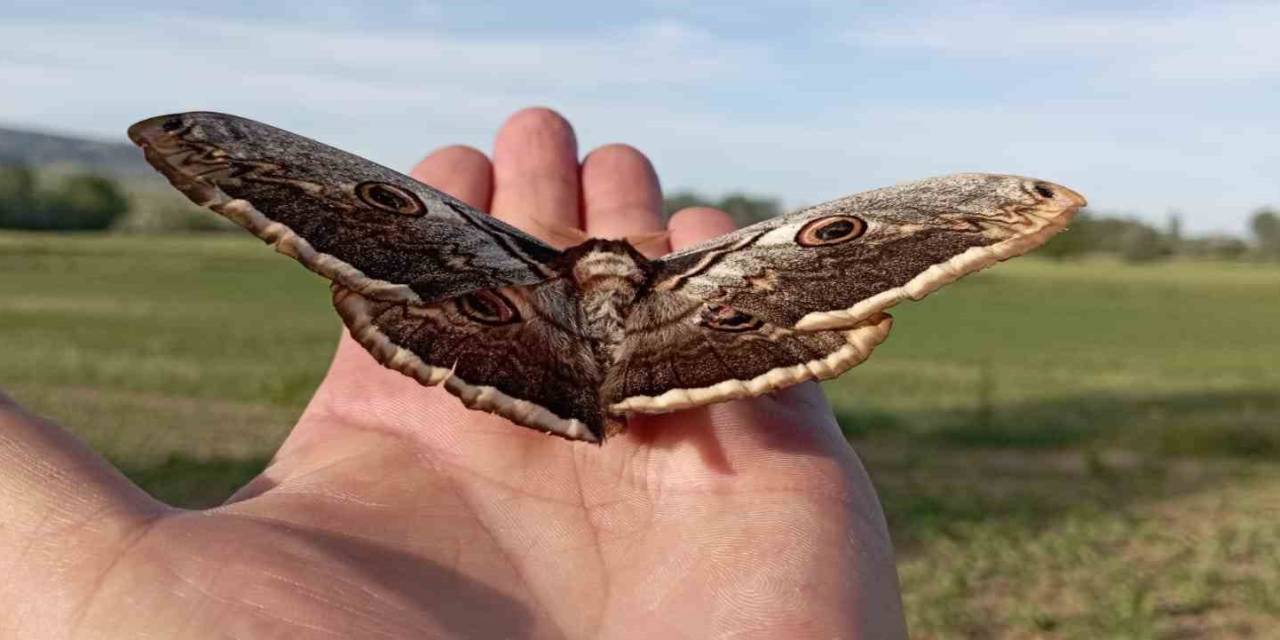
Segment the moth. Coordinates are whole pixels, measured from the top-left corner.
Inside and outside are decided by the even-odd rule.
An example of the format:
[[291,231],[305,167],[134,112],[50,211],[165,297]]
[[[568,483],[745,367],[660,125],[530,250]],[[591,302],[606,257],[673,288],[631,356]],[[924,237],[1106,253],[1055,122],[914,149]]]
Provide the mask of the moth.
[[154,117],[131,126],[127,135],[144,150],[146,160],[186,196],[237,223],[332,283],[333,303],[352,336],[382,364],[428,385],[441,385],[472,409],[493,412],[524,426],[576,440],[600,442],[622,429],[629,414],[665,412],[766,393],[808,380],[829,379],[864,361],[889,332],[892,319],[883,311],[901,301],[918,299],[959,277],[1031,250],[1063,228],[1086,200],[1066,187],[1040,180],[1004,175],[959,173],[861,193],[774,218],[650,261],[625,240],[590,239],[561,251],[428,185],[354,155],[258,122],[225,114],[197,112]]

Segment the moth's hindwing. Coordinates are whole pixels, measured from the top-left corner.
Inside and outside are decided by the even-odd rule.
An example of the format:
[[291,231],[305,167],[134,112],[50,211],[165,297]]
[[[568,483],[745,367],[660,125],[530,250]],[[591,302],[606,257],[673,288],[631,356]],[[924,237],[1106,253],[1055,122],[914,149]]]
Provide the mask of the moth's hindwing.
[[601,441],[608,421],[598,396],[603,374],[586,340],[576,331],[581,320],[572,301],[571,284],[560,279],[534,285],[477,291],[450,300],[425,304],[373,300],[335,284],[334,303],[354,337],[383,365],[401,371],[425,385],[441,384],[471,408],[497,413],[520,424],[573,439]]
[[853,328],[808,332],[772,324],[732,308],[709,303],[677,293],[654,291],[628,317],[626,334],[616,365],[608,371],[602,393],[611,413],[662,413],[726,400],[756,396],[806,381],[830,379],[865,360],[887,336],[893,321],[887,314],[876,314]]

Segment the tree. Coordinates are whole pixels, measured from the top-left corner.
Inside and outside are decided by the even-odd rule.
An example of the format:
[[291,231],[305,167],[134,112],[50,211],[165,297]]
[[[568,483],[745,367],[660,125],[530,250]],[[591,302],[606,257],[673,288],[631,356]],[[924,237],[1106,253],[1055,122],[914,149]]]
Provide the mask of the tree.
[[26,166],[0,168],[0,227],[30,230],[101,230],[109,228],[129,207],[128,199],[117,185],[109,178],[88,174],[73,174],[60,180],[50,187],[42,188],[38,185],[33,172]]
[[1039,255],[1055,258],[1063,258],[1078,257],[1087,253],[1097,250],[1096,230],[1097,225],[1092,214],[1087,211],[1079,211],[1067,228],[1052,238],[1038,251]]
[[1263,255],[1274,258],[1280,257],[1280,215],[1275,210],[1268,208],[1263,208],[1253,214],[1250,223],[1251,230],[1258,248]]
[[1132,262],[1146,262],[1166,257],[1172,253],[1171,247],[1164,236],[1154,228],[1136,221],[1132,221],[1131,225],[1124,229],[1120,254],[1124,260]]
[[116,219],[128,210],[129,202],[113,181],[104,177],[86,174],[68,176],[59,184],[57,189],[45,195],[46,218],[50,229],[69,230],[103,230],[109,228]]
[[13,227],[20,227],[23,219],[31,216],[35,207],[35,178],[30,168],[24,165],[0,166],[0,228]]
[[1240,238],[1222,234],[1215,234],[1185,239],[1182,245],[1181,252],[1194,257],[1231,260],[1239,260],[1249,252],[1249,246]]
[[712,207],[720,209],[729,214],[739,226],[746,226],[778,215],[782,213],[779,199],[736,192],[725,195],[717,200],[713,200],[691,191],[683,191],[664,198],[664,210],[668,216],[688,207]]
[[[1166,257],[1174,252],[1173,233],[1167,234],[1138,219],[1095,215],[1087,211],[1080,211],[1065,231],[1053,238],[1038,251],[1038,255],[1059,258],[1077,257],[1093,253],[1117,255],[1128,261],[1148,261]],[[1171,224],[1171,231],[1177,225]]]
[[750,195],[741,192],[728,194],[719,201],[718,206],[736,220],[740,226],[744,226],[756,223],[778,215],[782,212],[779,199]]
[[669,216],[682,209],[693,207],[715,207],[714,202],[692,191],[681,191],[665,197],[663,203],[664,213]]
[[1181,254],[1185,252],[1185,248],[1186,241],[1183,232],[1182,214],[1175,210],[1169,212],[1164,238],[1168,246],[1170,253],[1177,254]]

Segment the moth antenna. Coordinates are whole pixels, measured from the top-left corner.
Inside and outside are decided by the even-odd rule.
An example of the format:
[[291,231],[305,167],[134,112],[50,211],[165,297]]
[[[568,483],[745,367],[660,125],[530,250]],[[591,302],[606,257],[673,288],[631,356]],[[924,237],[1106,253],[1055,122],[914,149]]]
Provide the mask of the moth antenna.
[[453,378],[456,372],[456,369],[458,362],[457,358],[449,370],[448,374],[441,380],[439,384],[443,384],[452,378]]
[[586,232],[579,228],[563,225],[551,225],[535,219],[533,222],[538,231],[537,235],[545,239],[558,249],[563,249],[580,244],[591,238]]

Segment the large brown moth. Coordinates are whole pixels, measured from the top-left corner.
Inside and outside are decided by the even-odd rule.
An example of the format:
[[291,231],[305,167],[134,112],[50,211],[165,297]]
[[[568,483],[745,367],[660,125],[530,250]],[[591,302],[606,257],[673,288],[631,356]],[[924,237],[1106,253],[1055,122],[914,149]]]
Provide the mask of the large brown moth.
[[196,112],[155,117],[135,124],[128,133],[152,165],[193,201],[224,215],[332,282],[333,302],[350,332],[378,361],[427,385],[441,384],[470,408],[498,413],[516,423],[571,439],[598,442],[622,428],[629,413],[658,413],[765,393],[808,380],[831,378],[864,361],[890,330],[887,308],[905,299],[917,300],[948,282],[1038,246],[1065,226],[1086,200],[1070,189],[1044,181],[1007,175],[957,174],[865,192],[766,221],[650,261],[625,240],[590,239],[562,251],[418,181],[354,155],[258,122],[224,114]]

